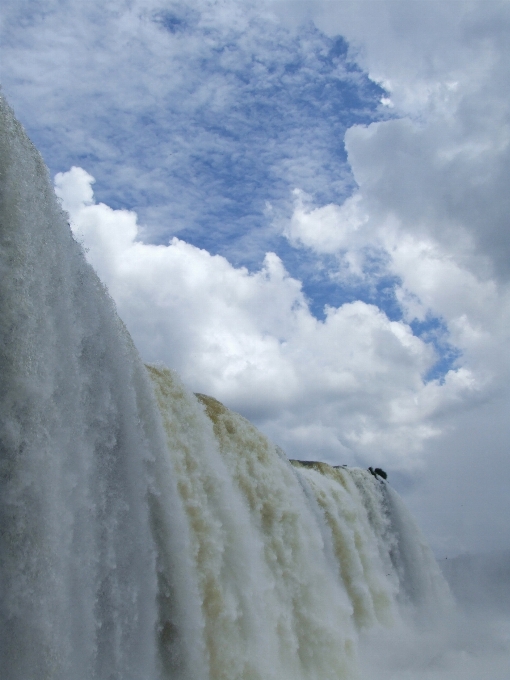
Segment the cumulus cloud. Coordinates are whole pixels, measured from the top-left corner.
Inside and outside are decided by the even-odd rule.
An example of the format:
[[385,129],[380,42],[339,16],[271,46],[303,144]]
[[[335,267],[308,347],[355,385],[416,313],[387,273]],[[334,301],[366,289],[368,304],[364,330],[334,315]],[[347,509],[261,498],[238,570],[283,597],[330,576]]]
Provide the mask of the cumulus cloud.
[[306,196],[302,190],[294,189],[295,203],[294,210],[288,225],[284,229],[284,233],[294,245],[304,245],[318,252],[327,254],[343,252],[348,253],[355,251],[360,228],[367,222],[368,216],[361,207],[361,196],[357,193],[346,199],[342,205],[329,204],[319,207],[314,207],[310,197]]
[[450,372],[442,385],[437,381],[424,382],[424,377],[437,358],[432,347],[414,335],[406,323],[391,320],[378,308],[360,301],[326,309],[324,322],[312,316],[299,281],[289,276],[275,253],[267,253],[262,269],[252,274],[244,268],[235,268],[225,259],[173,237],[168,245],[153,245],[140,242],[136,214],[95,203],[92,198],[92,177],[79,167],[55,177],[56,190],[69,214],[76,237],[84,243],[89,259],[109,289],[145,360],[161,361],[178,370],[192,389],[212,394],[256,421],[293,456],[325,458],[334,462],[385,462],[402,470],[419,466],[422,442],[439,434],[443,428],[436,423],[438,412],[476,394],[479,385],[467,369]]

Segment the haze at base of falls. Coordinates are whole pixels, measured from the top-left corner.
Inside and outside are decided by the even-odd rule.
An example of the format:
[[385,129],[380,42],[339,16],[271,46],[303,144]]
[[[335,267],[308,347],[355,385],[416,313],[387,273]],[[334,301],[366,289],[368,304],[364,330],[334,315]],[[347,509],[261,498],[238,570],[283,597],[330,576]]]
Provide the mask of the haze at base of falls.
[[293,463],[247,421],[211,397],[190,394],[173,373],[159,366],[144,367],[107,293],[71,235],[66,218],[54,196],[44,164],[4,101],[0,98],[0,276],[0,371],[0,665],[4,680],[328,680],[381,679],[386,671],[368,663],[371,649],[382,652],[409,635],[408,650],[415,651],[413,632],[435,631],[450,620],[450,593],[415,523],[392,488],[363,470]]

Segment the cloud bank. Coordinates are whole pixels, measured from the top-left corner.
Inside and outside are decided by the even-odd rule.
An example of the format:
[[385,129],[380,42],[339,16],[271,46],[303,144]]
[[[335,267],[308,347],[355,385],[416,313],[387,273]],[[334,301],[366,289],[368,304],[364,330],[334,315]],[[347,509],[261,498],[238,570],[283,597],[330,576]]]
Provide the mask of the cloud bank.
[[437,359],[433,347],[416,336],[404,321],[392,321],[378,308],[360,301],[327,308],[323,322],[312,315],[299,282],[288,275],[277,255],[268,253],[260,270],[253,273],[174,237],[168,245],[153,245],[140,242],[136,214],[93,202],[92,177],[76,166],[71,171],[56,175],[56,188],[65,209],[69,211],[75,236],[84,243],[89,259],[109,289],[145,360],[162,361],[177,369],[192,389],[212,394],[256,421],[293,455],[326,458],[334,463],[375,462],[408,470],[419,464],[423,441],[442,432],[437,415],[469,399],[476,399],[480,386],[467,368],[452,369],[443,380],[424,381],[424,377]]

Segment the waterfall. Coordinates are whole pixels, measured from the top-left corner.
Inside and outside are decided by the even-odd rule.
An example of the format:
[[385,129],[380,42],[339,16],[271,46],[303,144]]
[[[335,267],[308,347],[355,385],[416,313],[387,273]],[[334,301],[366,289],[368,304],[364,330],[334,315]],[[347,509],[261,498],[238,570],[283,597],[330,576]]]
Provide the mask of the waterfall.
[[399,497],[384,481],[361,469],[292,462],[250,423],[211,397],[189,393],[176,374],[161,366],[144,366],[103,285],[87,262],[54,195],[45,165],[5,101],[0,97],[0,378],[0,666],[3,680],[348,680],[359,677],[357,653],[360,632],[375,627],[390,627],[413,612],[438,609],[450,598],[434,559]]
[[167,662],[175,676],[182,665],[193,667],[183,640],[194,599],[194,584],[188,586],[185,559],[174,564],[175,554],[186,555],[186,523],[177,498],[161,421],[147,374],[109,296],[72,237],[65,215],[56,200],[43,161],[2,99],[0,106],[0,157],[1,161],[0,246],[1,295],[0,302],[0,367],[1,523],[0,554],[0,665],[3,679],[16,680],[116,678],[120,680],[158,678],[162,664],[157,631],[167,642]]

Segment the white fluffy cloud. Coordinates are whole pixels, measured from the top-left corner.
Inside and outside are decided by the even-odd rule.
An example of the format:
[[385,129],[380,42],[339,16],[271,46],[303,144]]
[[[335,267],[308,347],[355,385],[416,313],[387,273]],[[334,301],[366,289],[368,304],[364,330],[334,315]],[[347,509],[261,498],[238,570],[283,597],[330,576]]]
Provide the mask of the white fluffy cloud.
[[436,381],[425,384],[423,378],[436,359],[432,347],[413,335],[406,323],[390,321],[380,309],[360,301],[327,308],[324,322],[311,315],[299,281],[289,277],[277,255],[268,252],[261,271],[253,273],[232,266],[228,261],[175,238],[167,245],[149,245],[138,240],[137,214],[94,203],[91,186],[94,179],[79,167],[56,176],[56,189],[71,217],[74,233],[85,245],[89,259],[107,286],[145,361],[161,361],[178,370],[190,387],[213,395],[255,420],[293,456],[326,458],[334,462],[383,462],[403,471],[420,465],[420,451],[424,441],[439,434],[444,426],[437,423],[437,413],[476,396],[479,386],[467,368],[449,372],[443,385]]
[[369,218],[362,206],[362,198],[359,192],[350,197],[340,206],[333,204],[315,208],[311,203],[310,198],[298,189],[294,189],[295,204],[294,211],[288,225],[284,226],[284,234],[294,246],[302,245],[310,248],[319,253],[344,253],[351,256],[350,264],[355,274],[361,274],[359,263],[352,259],[358,249],[367,242],[362,229]]

